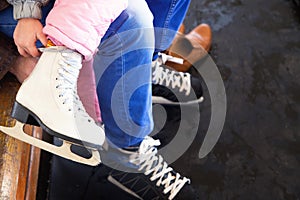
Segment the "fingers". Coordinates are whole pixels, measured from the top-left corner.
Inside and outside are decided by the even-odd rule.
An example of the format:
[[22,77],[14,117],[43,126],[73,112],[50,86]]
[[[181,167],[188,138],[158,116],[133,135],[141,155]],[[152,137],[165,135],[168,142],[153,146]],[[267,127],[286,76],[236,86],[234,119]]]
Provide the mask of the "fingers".
[[[35,44],[36,43],[31,43],[19,41],[19,42],[16,43],[19,45],[17,45],[19,53],[23,56],[26,57],[31,57],[29,56],[36,57],[37,57],[41,55],[41,54],[37,48]],[[45,47],[47,44],[47,39],[46,35],[42,33],[38,33],[35,40],[31,40],[31,41],[35,41],[39,40]]]
[[20,54],[25,57],[31,57],[29,56],[36,57],[40,56],[41,53],[38,50],[35,43],[36,42],[38,38],[36,37],[35,39],[27,40],[23,38],[21,38],[15,39],[15,43],[17,47]]
[[47,39],[46,35],[42,32],[38,33],[37,34],[37,38],[45,47],[47,44]]
[[40,56],[41,53],[38,50],[35,45],[23,45],[25,46],[21,45],[22,46],[18,45],[17,46],[18,50],[21,55],[25,57],[36,57]]
[[25,57],[29,57],[30,56],[24,49],[19,46],[17,46],[18,51],[20,54],[21,55]]
[[39,54],[38,50],[35,45],[35,43],[36,39],[31,39],[29,40],[25,38],[21,37],[15,37],[14,40],[20,54],[25,57],[31,57],[29,56],[35,57],[39,56]]
[[36,46],[33,46],[29,47],[25,49],[28,54],[33,57],[37,57],[40,56],[41,53],[39,52]]
[[42,31],[43,27],[40,21],[36,19],[30,18],[23,18],[19,20],[18,21],[17,25],[14,31],[14,40],[19,52],[22,56],[28,57],[32,56],[33,57],[37,57],[41,54],[38,50],[36,46],[36,40],[40,40],[41,43],[45,45],[47,43],[47,39],[45,35],[44,35]]

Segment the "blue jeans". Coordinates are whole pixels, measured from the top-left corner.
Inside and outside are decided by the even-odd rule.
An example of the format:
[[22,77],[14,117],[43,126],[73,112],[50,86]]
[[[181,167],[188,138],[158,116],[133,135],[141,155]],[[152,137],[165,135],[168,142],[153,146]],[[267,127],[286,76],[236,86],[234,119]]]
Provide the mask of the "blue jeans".
[[158,52],[165,50],[170,46],[174,38],[176,33],[184,19],[189,7],[191,0],[146,0],[147,3],[154,17],[153,24],[155,28],[155,45],[154,60],[156,57]]
[[175,37],[176,32],[183,21],[189,6],[191,0],[129,0],[129,5],[125,12],[124,16],[127,15],[127,19],[121,17],[115,20],[110,27],[103,39],[99,47],[99,51],[95,58],[94,66],[97,83],[97,92],[99,100],[103,122],[104,122],[106,135],[110,142],[119,147],[125,147],[138,145],[143,139],[143,138],[151,133],[153,126],[151,97],[152,98],[151,62],[155,58],[157,53],[168,48]]
[[[142,141],[144,137],[150,134],[153,128],[152,108],[151,73],[151,62],[155,58],[157,53],[168,48],[184,18],[191,0],[129,0],[129,6],[110,26],[102,40],[98,48],[99,50],[95,57],[94,66],[97,84],[97,92],[103,121],[107,138],[113,144],[119,147],[125,147],[137,145]],[[11,37],[17,22],[12,17],[12,7],[0,12],[0,31]],[[43,9],[43,15],[42,23],[53,5],[54,1]]]

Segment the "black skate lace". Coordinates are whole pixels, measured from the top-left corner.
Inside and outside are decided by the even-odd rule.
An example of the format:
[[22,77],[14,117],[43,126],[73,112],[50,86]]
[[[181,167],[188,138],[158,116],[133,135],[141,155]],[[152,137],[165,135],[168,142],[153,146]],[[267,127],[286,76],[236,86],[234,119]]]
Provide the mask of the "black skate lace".
[[167,87],[171,85],[172,89],[179,88],[179,92],[181,92],[185,91],[185,95],[189,95],[191,90],[191,83],[190,74],[188,73],[179,72],[162,67],[162,65],[164,65],[166,61],[170,60],[175,59],[174,57],[161,53],[159,53],[159,58],[155,61],[153,62],[152,67],[152,82],[155,84],[163,85]]

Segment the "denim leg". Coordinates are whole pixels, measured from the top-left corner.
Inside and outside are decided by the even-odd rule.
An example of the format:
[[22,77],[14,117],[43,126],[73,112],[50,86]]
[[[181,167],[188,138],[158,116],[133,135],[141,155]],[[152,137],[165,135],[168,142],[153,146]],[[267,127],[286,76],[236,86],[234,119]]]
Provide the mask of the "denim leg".
[[[8,7],[2,11],[0,11],[0,32],[1,32],[7,35],[8,37],[13,38],[13,33],[17,24],[17,22],[13,17],[13,8],[14,7],[10,6]],[[46,6],[42,7],[42,11],[43,15],[41,21],[44,26],[46,17],[52,8],[54,4],[55,0],[51,0]],[[40,41],[39,43],[38,41],[37,46],[40,47],[41,45]]]
[[152,55],[154,51],[154,42],[153,17],[145,1],[143,0],[129,0],[129,6],[111,25],[99,46],[99,50],[95,57],[94,66],[97,85],[97,92],[103,121],[107,138],[114,145],[120,147],[126,147],[139,144],[145,136],[150,134],[153,128],[151,90],[151,67]]
[[153,20],[155,31],[155,54],[159,52],[167,49],[171,44],[174,38],[176,33],[184,19],[187,12],[190,4],[190,0],[146,0],[147,3],[154,17],[154,22]]

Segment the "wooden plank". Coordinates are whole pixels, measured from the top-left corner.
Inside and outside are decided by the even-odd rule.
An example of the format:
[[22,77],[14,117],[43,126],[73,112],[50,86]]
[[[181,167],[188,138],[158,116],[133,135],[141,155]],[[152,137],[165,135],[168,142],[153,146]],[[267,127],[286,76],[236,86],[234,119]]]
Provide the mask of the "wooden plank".
[[[33,147],[30,145],[20,141],[0,132],[0,200],[22,200],[26,199],[31,200],[35,200],[37,186],[40,157],[40,149]],[[20,85],[14,77],[7,75],[0,82],[0,125],[7,126],[14,126],[15,120],[10,117],[11,110],[15,99],[16,94]],[[40,138],[42,137],[42,132],[41,128],[32,126],[26,126],[25,131],[28,134]]]
[[[26,143],[23,143],[22,155],[19,173],[18,185],[16,195],[16,199],[19,200],[34,200],[36,197],[38,178],[39,171],[40,155],[41,150],[40,149],[30,145]],[[39,127],[31,126],[27,125],[24,129],[24,131],[28,134],[41,139],[42,135],[42,129]]]
[[[20,165],[22,156],[20,152],[21,152],[23,147],[23,143],[0,132],[0,199],[6,200],[9,199],[15,199],[15,195],[17,191],[18,182]],[[13,104],[16,93],[19,87],[19,83],[14,80],[15,79],[5,77],[5,78],[1,80],[0,85],[0,125],[11,126],[16,122],[10,116],[11,109]]]
[[[16,199],[19,200],[24,200],[26,192],[27,178],[29,161],[30,151],[30,145],[23,143],[22,146],[21,151],[22,149],[21,156],[21,160],[19,172],[16,195]],[[29,128],[31,127],[26,127]]]
[[[31,146],[30,159],[29,163],[29,167],[27,179],[26,195],[25,198],[27,200],[32,200],[36,199],[37,190],[38,182],[39,169],[40,163],[40,159],[41,149],[37,148],[38,147]],[[32,135],[37,138],[42,139],[42,130],[40,127],[36,127],[32,126]]]

